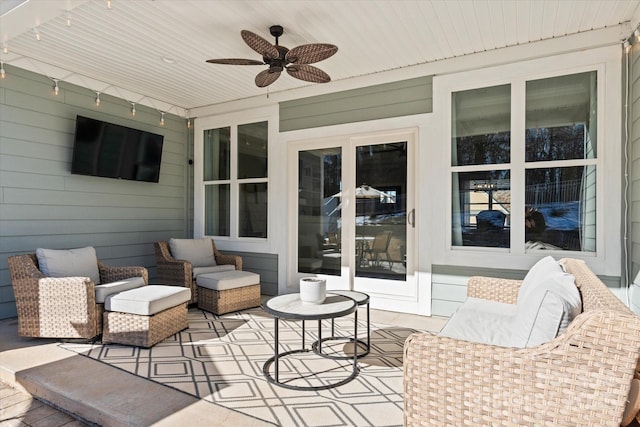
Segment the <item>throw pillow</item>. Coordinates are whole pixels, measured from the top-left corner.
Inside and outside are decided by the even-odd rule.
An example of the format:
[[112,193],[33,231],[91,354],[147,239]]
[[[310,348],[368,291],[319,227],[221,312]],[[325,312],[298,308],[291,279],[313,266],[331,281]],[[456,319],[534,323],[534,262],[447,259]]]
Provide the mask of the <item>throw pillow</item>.
[[91,247],[80,248],[64,250],[58,250],[38,248],[36,252],[40,271],[45,275],[51,277],[89,277],[96,284],[100,284],[100,277],[95,249]]
[[192,267],[198,267],[215,266],[216,263],[211,239],[207,238],[191,239],[177,239],[171,238],[169,244],[172,256],[177,259],[189,261],[192,265]]

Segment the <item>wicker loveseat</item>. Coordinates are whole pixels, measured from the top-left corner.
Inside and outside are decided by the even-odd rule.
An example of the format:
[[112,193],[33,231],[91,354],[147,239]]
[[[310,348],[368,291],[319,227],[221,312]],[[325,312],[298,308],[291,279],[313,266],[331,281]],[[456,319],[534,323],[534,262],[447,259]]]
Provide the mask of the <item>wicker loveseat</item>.
[[[191,289],[191,304],[198,302],[198,293],[196,280],[191,262],[181,259],[177,259],[172,255],[169,242],[165,241],[157,241],[155,244],[155,253],[157,268],[157,281],[164,284],[187,287]],[[242,258],[239,256],[222,254],[216,247],[213,239],[210,239],[212,247],[216,265],[231,265],[235,266],[235,270],[242,270]]]
[[[573,320],[565,331],[549,342],[531,348],[513,348],[482,344],[426,333],[413,334],[404,343],[404,420],[406,426],[480,425],[563,425],[618,426],[621,421],[640,354],[640,316],[634,315],[590,270],[583,261],[564,258],[561,262],[573,276],[582,300],[583,312]],[[468,297],[515,304],[521,281],[475,277],[468,282]]]
[[[96,285],[90,277],[48,277],[41,271],[36,254],[24,254],[8,257],[8,264],[16,303],[18,319],[18,332],[19,336],[58,338],[77,338],[90,339],[102,334],[102,316],[105,304],[96,303]],[[141,277],[145,285],[148,284],[148,273],[145,267],[110,267],[96,259],[100,281],[104,286],[120,281],[137,277]]]

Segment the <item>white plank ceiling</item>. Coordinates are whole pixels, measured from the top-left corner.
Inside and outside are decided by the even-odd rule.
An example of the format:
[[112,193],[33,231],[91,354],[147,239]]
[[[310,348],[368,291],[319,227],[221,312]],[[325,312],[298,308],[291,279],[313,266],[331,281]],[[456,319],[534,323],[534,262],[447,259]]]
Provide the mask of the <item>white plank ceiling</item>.
[[[280,23],[285,31],[279,43],[290,48],[307,43],[332,43],[340,48],[336,55],[316,65],[338,81],[486,51],[625,24],[635,29],[640,0],[323,0],[110,0],[0,0],[0,61],[71,83],[182,115],[192,109],[265,94],[268,90],[255,87],[254,76],[268,66],[239,66],[207,64],[206,59],[231,57],[261,59],[240,37],[240,30],[247,29],[273,42],[268,26]],[[270,93],[290,90],[311,84],[284,74],[268,89]]]

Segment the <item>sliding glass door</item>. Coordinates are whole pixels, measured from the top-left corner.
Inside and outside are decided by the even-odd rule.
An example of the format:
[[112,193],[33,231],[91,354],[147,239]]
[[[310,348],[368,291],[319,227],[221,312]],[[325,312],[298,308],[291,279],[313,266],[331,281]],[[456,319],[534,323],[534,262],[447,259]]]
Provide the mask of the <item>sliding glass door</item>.
[[302,144],[289,154],[297,161],[297,193],[295,198],[296,220],[292,278],[313,275],[324,276],[330,289],[347,289],[358,290],[382,297],[395,297],[412,298],[416,296],[415,282],[412,272],[414,256],[414,212],[412,169],[413,134],[407,134],[337,139],[334,143]]

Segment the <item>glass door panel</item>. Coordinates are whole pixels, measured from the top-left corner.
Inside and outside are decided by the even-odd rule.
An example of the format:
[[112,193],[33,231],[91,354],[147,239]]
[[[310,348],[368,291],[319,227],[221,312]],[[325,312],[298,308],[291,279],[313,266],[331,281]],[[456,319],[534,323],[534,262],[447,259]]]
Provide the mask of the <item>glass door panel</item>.
[[304,273],[323,274],[337,276],[341,275],[342,255],[341,249],[342,219],[342,207],[340,197],[342,166],[342,150],[339,146],[330,148],[300,151],[298,157],[298,225],[297,272]]
[[406,281],[407,229],[407,142],[396,142],[394,143],[356,146],[356,186],[354,194],[355,198],[355,277],[362,277],[401,281]]

